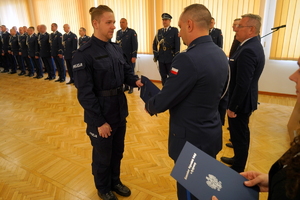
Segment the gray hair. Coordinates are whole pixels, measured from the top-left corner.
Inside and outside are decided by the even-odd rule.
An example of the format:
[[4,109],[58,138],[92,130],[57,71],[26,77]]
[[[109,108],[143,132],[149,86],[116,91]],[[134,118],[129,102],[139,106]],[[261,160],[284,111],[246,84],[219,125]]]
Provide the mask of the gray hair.
[[249,18],[248,23],[247,21],[247,25],[251,25],[251,26],[255,27],[257,35],[258,34],[260,33],[261,25],[261,18],[260,16],[255,14],[252,14],[248,13],[250,14],[245,14],[240,17],[245,18],[245,17]]

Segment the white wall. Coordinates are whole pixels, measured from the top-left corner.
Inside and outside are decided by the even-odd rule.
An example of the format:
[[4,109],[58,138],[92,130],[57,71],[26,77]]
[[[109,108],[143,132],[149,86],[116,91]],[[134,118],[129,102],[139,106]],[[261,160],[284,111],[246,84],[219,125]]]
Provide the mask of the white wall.
[[[296,61],[269,60],[269,58],[272,36],[270,35],[262,39],[262,43],[264,47],[266,62],[265,67],[259,82],[259,89],[260,91],[276,93],[289,94],[295,94],[295,84],[289,80],[289,76],[298,68]],[[153,55],[139,54],[138,55],[136,68],[137,74],[146,76],[152,80],[160,80],[160,76],[156,65],[153,61]],[[273,26],[276,6],[276,0],[264,0],[264,15],[262,31],[261,36],[265,35],[270,32]]]

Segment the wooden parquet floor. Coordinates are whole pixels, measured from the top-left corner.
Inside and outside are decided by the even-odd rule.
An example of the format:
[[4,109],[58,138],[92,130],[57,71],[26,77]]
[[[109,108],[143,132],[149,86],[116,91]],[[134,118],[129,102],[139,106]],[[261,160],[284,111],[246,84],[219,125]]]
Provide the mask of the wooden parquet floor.
[[[76,99],[76,88],[72,85],[68,85],[51,81],[39,80],[27,77],[7,74],[0,74],[0,200],[98,200],[97,192],[94,186],[91,170],[91,147],[89,139],[85,132],[86,125],[83,121],[83,110]],[[122,164],[121,176],[123,183],[130,187],[133,194],[127,198],[119,197],[119,199],[138,200],[176,200],[176,189],[174,179],[169,175],[173,166],[173,162],[168,156],[167,150],[168,128],[168,112],[152,117],[145,113],[143,103],[139,97],[139,93],[136,89],[132,95],[127,94],[130,114],[128,118],[128,125],[126,139],[126,147]],[[260,103],[259,110],[254,113],[251,119],[251,148],[247,166],[247,170],[256,170],[267,172],[273,162],[277,160],[289,147],[289,140],[286,128],[287,121],[295,103],[295,98],[273,97],[265,95],[260,97]],[[225,125],[224,130],[224,147],[218,156],[233,156],[233,151],[225,146],[229,136]],[[266,199],[266,194],[262,194],[260,199]]]

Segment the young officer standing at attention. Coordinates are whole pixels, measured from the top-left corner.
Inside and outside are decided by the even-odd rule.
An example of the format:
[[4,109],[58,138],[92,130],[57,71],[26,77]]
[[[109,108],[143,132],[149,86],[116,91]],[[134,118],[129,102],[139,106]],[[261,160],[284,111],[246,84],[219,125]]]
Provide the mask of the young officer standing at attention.
[[121,183],[120,176],[120,166],[123,155],[124,147],[124,141],[126,129],[126,119],[128,112],[126,97],[123,91],[123,84],[139,87],[143,85],[136,75],[134,75],[132,68],[125,60],[122,49],[116,44],[110,42],[114,32],[115,26],[115,19],[113,11],[105,5],[101,5],[96,8],[91,8],[90,10],[92,25],[94,29],[93,35],[89,41],[78,49],[74,55],[72,63],[73,67],[75,85],[78,90],[78,99],[81,105],[84,109],[84,119],[87,124],[87,133],[90,138],[93,147],[92,164],[92,172],[94,176],[95,185],[98,191],[98,195],[105,200],[118,200],[112,190],[118,194],[126,197],[131,195],[130,189]]

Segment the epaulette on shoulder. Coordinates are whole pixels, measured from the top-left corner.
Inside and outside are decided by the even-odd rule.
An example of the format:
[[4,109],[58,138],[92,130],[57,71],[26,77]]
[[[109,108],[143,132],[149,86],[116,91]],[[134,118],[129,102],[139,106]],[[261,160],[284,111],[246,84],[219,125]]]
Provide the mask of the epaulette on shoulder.
[[91,40],[90,40],[87,42],[78,49],[79,51],[83,51],[91,46],[92,42],[91,44]]

